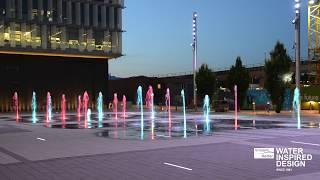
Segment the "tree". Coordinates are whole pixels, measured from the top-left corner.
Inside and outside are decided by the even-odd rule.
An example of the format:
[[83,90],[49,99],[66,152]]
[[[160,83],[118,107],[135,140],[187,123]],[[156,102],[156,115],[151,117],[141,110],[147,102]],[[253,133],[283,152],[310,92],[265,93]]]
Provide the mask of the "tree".
[[207,95],[212,99],[216,86],[216,77],[214,73],[211,69],[209,69],[207,64],[202,64],[199,70],[196,74],[197,93],[197,96],[201,99],[202,99]]
[[246,97],[246,93],[249,86],[250,81],[250,77],[249,73],[245,67],[245,66],[242,65],[241,57],[238,56],[234,65],[230,68],[227,79],[228,88],[233,91],[234,91],[234,85],[237,85],[237,90],[238,90],[237,94],[238,98],[237,100],[240,108],[244,103],[244,101]]
[[270,60],[266,60],[264,69],[266,78],[265,81],[265,87],[268,91],[270,95],[272,102],[276,105],[276,109],[275,109],[277,113],[280,113],[284,100],[285,91],[286,87],[286,83],[283,79],[284,76],[290,72],[291,59],[286,50],[283,44],[279,42],[277,42],[274,48],[270,53]]

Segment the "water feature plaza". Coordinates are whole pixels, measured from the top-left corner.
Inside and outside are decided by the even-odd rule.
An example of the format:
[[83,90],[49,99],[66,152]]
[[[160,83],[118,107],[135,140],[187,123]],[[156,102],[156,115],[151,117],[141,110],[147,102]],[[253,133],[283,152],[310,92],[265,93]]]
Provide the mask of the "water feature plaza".
[[[51,93],[47,92],[45,112],[38,110],[37,95],[35,91],[30,95],[32,111],[28,113],[19,111],[19,92],[14,92],[13,99],[14,112],[0,114],[0,171],[3,179],[40,179],[45,171],[46,179],[131,179],[175,179],[178,175],[182,179],[237,179],[275,179],[284,177],[291,178],[311,178],[319,175],[318,166],[320,161],[319,118],[316,112],[302,112],[301,117],[301,123],[298,127],[296,113],[287,111],[279,114],[264,111],[214,112],[211,108],[209,97],[205,97],[201,107],[196,111],[186,108],[184,102],[184,93],[182,89],[180,96],[182,104],[177,107],[171,106],[170,88],[166,90],[164,107],[154,105],[154,97],[151,85],[143,96],[142,86],[137,88],[137,103],[129,107],[125,94],[119,98],[118,94],[114,94],[111,107],[107,108],[102,91],[98,93],[95,109],[90,106],[90,94],[86,92],[78,96],[78,105],[75,111],[66,111],[66,104],[68,97],[62,94],[58,103],[62,108],[58,111],[54,110]],[[304,152],[312,153],[313,160],[307,163],[307,168],[293,168],[289,171],[281,172],[282,168],[277,168],[272,160],[261,160],[253,158],[254,148],[277,148],[280,147],[303,148]]]

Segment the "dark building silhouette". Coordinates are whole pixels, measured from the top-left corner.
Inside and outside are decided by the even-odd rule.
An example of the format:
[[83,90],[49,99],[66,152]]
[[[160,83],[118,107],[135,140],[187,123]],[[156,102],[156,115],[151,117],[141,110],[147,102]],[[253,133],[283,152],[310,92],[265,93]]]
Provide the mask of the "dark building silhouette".
[[58,111],[60,104],[60,98],[63,93],[66,93],[67,103],[67,108],[70,110],[76,108],[76,100],[78,95],[82,95],[85,90],[89,92],[91,103],[91,107],[94,108],[97,94],[101,91],[103,94],[107,94],[108,68],[108,60],[122,56],[122,10],[124,7],[123,0],[0,0],[0,112],[6,112],[11,110],[11,97],[16,90],[19,96],[20,110],[25,111],[30,110],[32,91],[36,92],[40,109],[44,109],[46,92],[50,91],[52,95],[54,108]]

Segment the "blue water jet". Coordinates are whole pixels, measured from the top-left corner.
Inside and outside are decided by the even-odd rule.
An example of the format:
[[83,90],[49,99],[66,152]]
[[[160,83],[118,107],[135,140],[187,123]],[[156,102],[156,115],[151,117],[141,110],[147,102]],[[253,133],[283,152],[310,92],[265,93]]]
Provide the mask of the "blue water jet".
[[103,96],[101,92],[99,92],[99,95],[97,101],[98,118],[98,119],[100,123],[103,119]]
[[301,129],[301,124],[300,109],[300,93],[299,88],[295,88],[294,92],[293,103],[293,108],[295,115],[297,119],[297,129]]
[[210,99],[208,95],[206,95],[204,99],[203,111],[205,119],[206,126],[205,127],[206,132],[210,132],[210,121],[209,117],[210,109]]
[[32,110],[32,122],[35,123],[37,122],[36,114],[37,106],[36,97],[36,93],[34,92],[33,91],[32,100],[31,106]]
[[140,130],[140,137],[142,141],[144,138],[144,125],[143,110],[143,105],[142,92],[142,88],[140,85],[137,90],[137,104],[138,108],[140,108],[141,117]]

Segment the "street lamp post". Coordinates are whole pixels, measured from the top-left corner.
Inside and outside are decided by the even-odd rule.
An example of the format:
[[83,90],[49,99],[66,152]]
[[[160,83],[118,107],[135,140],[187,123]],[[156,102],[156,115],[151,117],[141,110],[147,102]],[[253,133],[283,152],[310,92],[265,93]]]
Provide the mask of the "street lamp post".
[[197,105],[197,89],[196,80],[197,62],[197,14],[195,11],[193,14],[193,41],[191,45],[192,45],[193,55],[193,100],[194,106],[196,109]]
[[293,22],[295,25],[295,52],[296,70],[296,77],[295,75],[296,88],[300,89],[300,21],[301,17],[300,12],[300,6],[301,8],[300,0],[295,0],[295,20],[294,18]]

